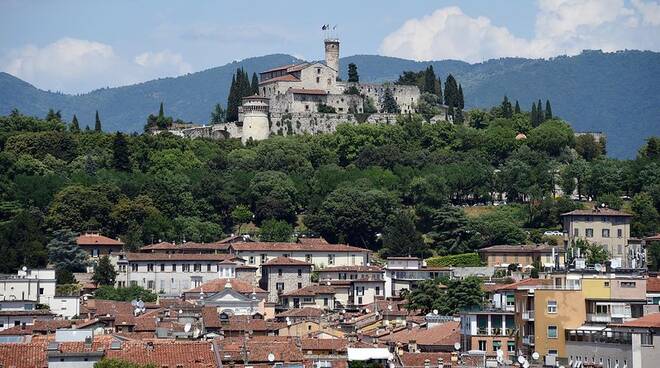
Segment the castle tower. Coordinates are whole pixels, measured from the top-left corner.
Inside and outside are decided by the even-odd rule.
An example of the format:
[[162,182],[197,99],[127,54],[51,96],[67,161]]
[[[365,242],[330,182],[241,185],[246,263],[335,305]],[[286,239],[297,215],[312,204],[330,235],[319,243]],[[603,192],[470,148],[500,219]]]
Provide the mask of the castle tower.
[[255,95],[243,98],[242,107],[241,105],[243,118],[242,135],[241,141],[244,144],[250,140],[264,140],[270,137],[270,129],[268,117],[269,109],[268,98]]
[[339,64],[339,47],[340,43],[338,38],[328,38],[324,40],[325,48],[325,61],[327,66],[334,69],[340,75]]

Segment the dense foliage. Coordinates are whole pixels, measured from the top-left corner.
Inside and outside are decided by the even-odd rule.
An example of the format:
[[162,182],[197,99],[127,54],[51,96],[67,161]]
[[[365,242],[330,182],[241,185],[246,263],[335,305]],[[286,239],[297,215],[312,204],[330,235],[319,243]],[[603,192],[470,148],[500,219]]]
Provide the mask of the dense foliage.
[[434,257],[427,259],[427,265],[430,267],[476,267],[484,265],[478,253],[464,253],[464,254],[448,255],[444,256],[440,256]]
[[145,302],[155,302],[157,299],[157,295],[148,290],[138,286],[122,287],[115,288],[107,285],[102,285],[94,293],[96,299],[123,301],[141,300]]
[[[24,264],[34,267],[44,266],[49,258],[63,270],[74,272],[86,267],[71,245],[74,234],[95,229],[110,237],[121,237],[130,250],[159,240],[212,242],[250,222],[260,227],[267,223],[265,235],[276,240],[284,239],[292,230],[325,236],[330,242],[343,242],[376,250],[387,247],[383,254],[465,254],[485,245],[539,241],[538,232],[527,233],[524,228],[559,229],[559,214],[583,205],[566,198],[555,198],[557,184],[569,193],[575,190],[583,198],[633,197],[621,207],[633,213],[633,236],[646,236],[658,231],[658,209],[660,205],[660,166],[659,139],[651,138],[635,160],[621,161],[578,154],[572,129],[562,121],[554,118],[532,128],[529,113],[519,112],[506,119],[499,106],[488,111],[469,111],[466,125],[428,124],[418,115],[403,115],[397,125],[340,125],[336,133],[273,138],[241,147],[239,140],[185,139],[168,134],[150,135],[124,135],[76,129],[53,112],[47,120],[26,116],[17,111],[0,118],[0,247],[0,272],[14,272]],[[472,206],[501,202],[500,194],[505,192],[509,205],[497,207],[480,207],[487,210],[474,216]],[[528,139],[515,139],[523,131]],[[408,234],[404,243],[398,234]]]

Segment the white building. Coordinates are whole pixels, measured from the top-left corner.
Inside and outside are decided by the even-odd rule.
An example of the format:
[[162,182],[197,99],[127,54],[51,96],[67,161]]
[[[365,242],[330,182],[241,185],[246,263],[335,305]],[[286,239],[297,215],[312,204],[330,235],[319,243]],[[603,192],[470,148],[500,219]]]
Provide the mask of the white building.
[[334,267],[328,267],[319,270],[319,284],[336,286],[341,285],[346,285],[349,287],[348,292],[348,306],[363,306],[374,303],[377,298],[384,298],[385,294],[385,282],[383,269],[375,266],[338,266]]
[[415,257],[387,257],[387,265],[385,269],[385,296],[388,297],[398,296],[403,289],[411,290],[415,287],[417,283],[426,280],[430,280],[442,277],[451,277],[451,270],[448,268],[426,267],[422,259]]

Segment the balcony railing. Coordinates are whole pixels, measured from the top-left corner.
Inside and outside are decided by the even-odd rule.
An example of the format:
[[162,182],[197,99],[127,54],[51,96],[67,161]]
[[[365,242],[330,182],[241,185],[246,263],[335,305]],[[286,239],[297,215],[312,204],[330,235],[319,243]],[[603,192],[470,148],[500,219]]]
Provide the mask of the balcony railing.
[[535,342],[534,335],[528,335],[522,337],[522,343],[525,345],[529,346],[533,346]]
[[604,323],[610,323],[612,322],[612,318],[610,315],[606,314],[595,314],[589,313],[591,314],[587,314],[587,321],[589,322]]
[[535,313],[533,310],[529,310],[527,311],[523,311],[522,314],[522,319],[526,321],[533,321],[535,317]]
[[476,330],[477,335],[490,336],[509,336],[513,335],[515,329],[509,328],[504,329],[500,328],[492,328],[480,327]]
[[632,334],[626,332],[604,331],[582,330],[565,330],[565,338],[567,342],[581,342],[596,343],[619,344],[623,344],[630,345],[632,342]]

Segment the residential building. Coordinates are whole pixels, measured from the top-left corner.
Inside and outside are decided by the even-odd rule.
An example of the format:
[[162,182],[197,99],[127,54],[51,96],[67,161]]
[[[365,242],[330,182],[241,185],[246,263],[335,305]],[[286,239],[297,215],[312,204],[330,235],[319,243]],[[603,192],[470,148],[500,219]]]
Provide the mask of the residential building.
[[339,293],[337,288],[332,286],[312,284],[306,287],[286,293],[280,295],[280,307],[284,309],[291,308],[313,307],[328,310],[333,310],[347,305],[348,293]]
[[0,300],[20,300],[33,301],[37,303],[50,305],[51,301],[55,297],[56,285],[55,269],[29,269],[23,266],[23,269],[19,270],[16,275],[0,275]]
[[515,321],[515,312],[501,309],[486,309],[486,310],[463,312],[461,314],[461,333],[464,337],[463,342],[467,345],[463,346],[465,351],[471,351],[475,350],[483,352],[488,356],[495,357],[498,350],[502,350],[503,356],[507,359],[514,359],[517,354],[517,331]]
[[506,268],[511,264],[516,264],[525,269],[530,269],[537,263],[547,269],[553,269],[557,267],[563,267],[565,259],[565,251],[563,247],[544,244],[538,244],[534,245],[497,245],[477,250],[481,257],[489,267],[501,267]]
[[319,278],[319,283],[322,284],[337,286],[344,284],[349,286],[348,306],[356,306],[361,307],[373,303],[378,298],[384,298],[385,294],[385,287],[384,270],[376,266],[336,266],[334,267],[328,267],[318,270]]
[[85,251],[91,258],[97,258],[105,255],[112,256],[116,256],[123,250],[124,244],[120,239],[113,239],[102,235],[98,232],[87,232],[75,238],[79,247]]
[[396,332],[390,333],[379,338],[377,342],[384,343],[392,343],[401,347],[402,351],[406,351],[411,353],[428,352],[451,352],[455,351],[454,345],[460,342],[461,336],[460,323],[457,321],[450,321],[431,328],[413,328],[415,329],[404,328]]
[[[655,313],[644,316],[638,319],[625,322],[619,325],[611,325],[612,330],[617,332],[630,333],[631,337],[631,348],[632,352],[631,367],[640,368],[646,368],[657,367],[660,360],[660,350],[657,348],[660,347],[660,313]],[[625,366],[625,361],[624,363],[621,367]]]
[[117,286],[123,287],[137,285],[161,294],[165,296],[177,296],[189,289],[198,287],[204,283],[212,280],[222,278],[235,277],[235,267],[243,261],[237,257],[226,254],[198,254],[176,253],[128,253],[120,255],[118,262],[118,275],[116,281]]
[[265,314],[265,303],[268,293],[264,290],[238,279],[232,278],[224,278],[209,281],[195,288],[188,290],[183,293],[184,300],[208,307],[215,307],[218,313],[224,313],[230,316],[237,315],[252,315],[256,313]]
[[412,290],[419,281],[430,280],[442,277],[451,277],[451,268],[426,267],[422,259],[415,257],[388,257],[384,275],[385,285],[385,297],[390,298],[395,296],[399,296],[402,290]]
[[650,275],[646,281],[646,296],[647,304],[656,305],[660,305],[660,276],[656,275]]
[[287,257],[277,257],[267,261],[266,263],[261,264],[261,274],[260,287],[268,291],[268,302],[276,302],[279,300],[279,296],[311,285],[311,274],[312,264],[307,262]]
[[594,207],[593,209],[587,210],[575,210],[561,215],[563,226],[565,245],[567,247],[577,239],[585,240],[591,243],[603,245],[611,257],[613,267],[620,267],[635,268],[632,260],[636,258],[634,254],[630,255],[627,248],[630,237],[630,226],[632,215],[624,212],[607,208]]
[[316,268],[322,268],[332,266],[365,265],[369,264],[370,251],[362,248],[341,244],[328,244],[308,242],[290,243],[241,242],[243,243],[231,243],[229,249],[229,253],[246,260],[247,265],[259,267],[270,260],[279,257],[286,257],[310,263]]

